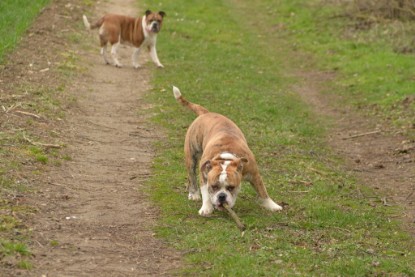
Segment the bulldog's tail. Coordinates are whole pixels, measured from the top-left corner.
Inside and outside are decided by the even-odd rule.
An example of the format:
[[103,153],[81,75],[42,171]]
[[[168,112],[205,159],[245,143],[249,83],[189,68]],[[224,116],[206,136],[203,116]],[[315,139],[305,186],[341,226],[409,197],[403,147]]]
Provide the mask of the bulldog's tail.
[[201,114],[209,113],[209,111],[205,108],[197,104],[192,103],[188,101],[182,96],[180,91],[177,87],[173,86],[173,90],[174,96],[179,103],[184,106],[188,108],[198,115],[203,115]]
[[95,23],[96,24],[91,25],[88,20],[86,16],[84,14],[83,17],[83,22],[87,30],[89,30],[101,27],[101,26],[103,23],[103,18],[102,18]]

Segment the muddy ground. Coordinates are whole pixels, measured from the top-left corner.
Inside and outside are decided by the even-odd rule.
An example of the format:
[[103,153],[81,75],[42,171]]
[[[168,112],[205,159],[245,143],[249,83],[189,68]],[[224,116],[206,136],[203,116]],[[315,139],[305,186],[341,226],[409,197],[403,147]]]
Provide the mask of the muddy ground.
[[[14,134],[25,128],[40,142],[52,144],[65,145],[63,152],[71,158],[59,166],[35,164],[23,161],[23,170],[9,174],[31,188],[30,192],[13,196],[13,201],[35,207],[35,212],[23,219],[30,231],[34,267],[31,271],[17,270],[11,266],[1,269],[1,276],[171,276],[182,264],[181,255],[163,242],[154,237],[153,230],[158,216],[157,209],[150,202],[143,189],[143,183],[151,172],[150,167],[154,153],[150,143],[163,135],[149,123],[146,105],[141,100],[150,87],[149,82],[151,71],[156,69],[144,52],[141,58],[142,68],[135,71],[130,64],[131,47],[122,47],[120,51],[121,60],[126,67],[119,69],[104,64],[100,56],[96,32],[79,31],[82,13],[89,11],[91,22],[106,11],[116,12],[136,16],[137,11],[133,0],[126,0],[97,2],[95,8],[81,6],[78,0],[56,0],[52,5],[45,9],[25,36],[17,50],[9,56],[7,64],[1,69],[0,82],[2,106],[8,108],[1,111],[1,128],[8,134]],[[365,183],[378,189],[380,197],[371,200],[374,205],[402,205],[404,212],[402,218],[406,228],[415,235],[415,179],[414,175],[415,143],[406,139],[398,130],[394,130],[378,120],[360,116],[356,113],[331,104],[336,101],[320,94],[325,82],[334,76],[319,72],[301,72],[299,76],[305,81],[294,88],[319,114],[333,118],[328,143],[346,160],[347,169]],[[58,91],[61,83],[65,85],[64,94],[57,96],[62,103],[54,118],[44,116],[29,105],[20,106],[15,103],[36,102],[30,92],[32,88],[51,87]],[[72,57],[79,67],[72,68],[77,74],[62,78],[62,69]],[[73,39],[67,39],[72,32],[81,34]],[[38,118],[18,111],[40,114]],[[60,119],[59,112],[64,112],[65,116]]]

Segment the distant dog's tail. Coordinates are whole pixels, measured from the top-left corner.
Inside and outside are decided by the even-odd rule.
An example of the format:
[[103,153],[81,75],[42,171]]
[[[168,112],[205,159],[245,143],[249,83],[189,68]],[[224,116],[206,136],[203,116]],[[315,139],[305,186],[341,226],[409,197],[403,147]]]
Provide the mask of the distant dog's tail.
[[180,91],[177,87],[173,86],[173,90],[174,96],[179,103],[184,106],[188,108],[198,115],[209,113],[209,111],[205,108],[197,104],[192,103],[188,101],[182,96]]
[[101,26],[103,23],[103,18],[102,18],[95,23],[96,24],[91,25],[88,20],[86,16],[84,14],[83,17],[83,22],[87,30],[89,30],[101,27]]

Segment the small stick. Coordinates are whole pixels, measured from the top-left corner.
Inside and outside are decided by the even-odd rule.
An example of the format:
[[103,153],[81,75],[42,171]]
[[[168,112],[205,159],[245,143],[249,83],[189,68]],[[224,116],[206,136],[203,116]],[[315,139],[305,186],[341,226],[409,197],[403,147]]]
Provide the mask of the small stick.
[[293,184],[298,184],[298,183],[302,184],[306,186],[310,186],[314,184],[313,183],[309,181],[298,180],[294,180],[292,181],[288,181]]
[[36,142],[33,141],[28,138],[24,135],[23,134],[23,138],[27,141],[33,145],[38,146],[49,148],[59,148],[63,147],[61,145],[51,144],[47,144]]
[[14,111],[14,113],[18,113],[24,115],[33,117],[38,119],[42,118],[40,116],[32,113],[22,111],[18,110]]
[[21,105],[19,102],[18,104],[14,104],[10,106],[6,111],[5,109],[5,113],[8,113],[14,109],[20,106]]
[[223,204],[223,206],[229,214],[234,220],[236,223],[238,228],[242,231],[243,231],[247,228],[246,227],[243,223],[242,224],[239,218],[236,214],[228,205],[229,204]]
[[382,131],[380,130],[375,130],[377,131],[365,132],[367,133],[362,133],[347,137],[344,137],[343,140],[347,140],[348,139],[360,137],[373,134],[379,133]]

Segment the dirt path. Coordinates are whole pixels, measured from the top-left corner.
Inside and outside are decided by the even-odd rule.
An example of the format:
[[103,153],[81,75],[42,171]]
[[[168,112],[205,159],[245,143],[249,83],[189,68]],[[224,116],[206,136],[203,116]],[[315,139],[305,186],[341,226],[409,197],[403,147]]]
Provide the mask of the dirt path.
[[378,119],[365,116],[349,108],[339,105],[339,99],[332,95],[324,95],[320,92],[325,89],[325,83],[335,77],[332,73],[315,72],[301,73],[297,77],[303,78],[303,84],[295,86],[295,90],[299,93],[304,100],[312,106],[317,114],[331,119],[331,125],[329,131],[328,143],[340,157],[345,158],[347,170],[354,176],[358,177],[360,183],[370,186],[380,193],[375,198],[363,195],[360,196],[371,200],[371,205],[400,206],[403,210],[403,214],[397,215],[404,223],[407,230],[415,236],[415,141],[411,141],[405,138],[399,130],[394,129]]
[[[131,67],[130,56],[133,49],[126,47],[120,47],[120,58],[126,67],[119,69],[104,64],[99,54],[97,33],[92,31],[90,35],[85,32],[84,37],[93,47],[88,52],[79,51],[81,61],[88,69],[84,76],[75,80],[71,87],[71,92],[77,99],[78,106],[67,113],[68,148],[71,153],[71,161],[65,162],[65,166],[54,168],[48,175],[47,184],[40,190],[38,203],[41,210],[36,216],[33,228],[34,241],[38,244],[33,247],[35,256],[34,269],[29,272],[33,276],[157,276],[170,275],[180,264],[180,256],[154,237],[153,230],[158,211],[151,206],[142,189],[143,183],[150,172],[150,167],[153,156],[151,142],[158,137],[157,131],[150,127],[143,111],[148,108],[140,100],[149,88],[149,77],[153,64],[145,65],[141,70],[135,70]],[[96,10],[90,20],[95,20],[106,11],[121,13],[134,16],[138,15],[134,0],[112,0],[98,3]],[[147,59],[147,53],[143,53],[143,58]]]

